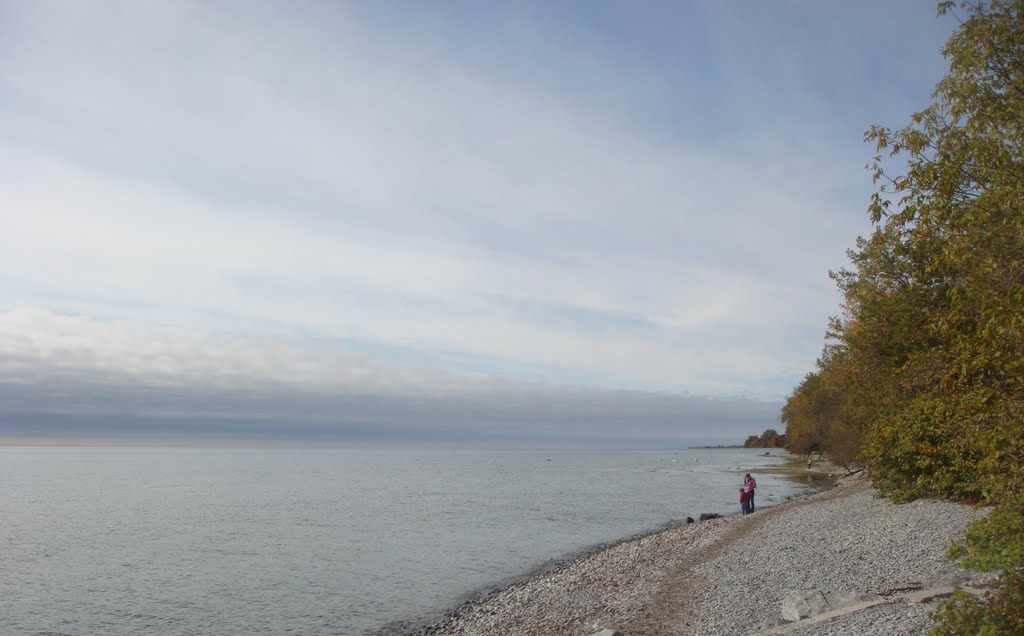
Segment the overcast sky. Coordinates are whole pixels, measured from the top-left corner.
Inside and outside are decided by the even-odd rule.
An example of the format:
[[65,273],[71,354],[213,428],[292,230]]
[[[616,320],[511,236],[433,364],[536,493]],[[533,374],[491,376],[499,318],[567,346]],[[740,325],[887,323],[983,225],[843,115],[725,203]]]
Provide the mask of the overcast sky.
[[936,17],[935,2],[610,2],[117,2],[0,0],[0,437],[178,435],[456,443],[668,445],[739,440],[773,426],[783,398],[812,367],[839,299],[827,271],[846,266],[845,250],[870,229],[865,210],[872,187],[864,166],[874,153],[862,136],[871,123],[900,126],[924,106],[946,66],[939,49],[956,24]]

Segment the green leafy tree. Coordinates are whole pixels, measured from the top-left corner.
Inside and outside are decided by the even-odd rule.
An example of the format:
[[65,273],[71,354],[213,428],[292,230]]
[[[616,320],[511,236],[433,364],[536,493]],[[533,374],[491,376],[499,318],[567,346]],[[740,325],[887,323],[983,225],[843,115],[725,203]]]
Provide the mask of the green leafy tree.
[[816,373],[809,375],[790,397],[782,413],[792,448],[845,449],[868,462],[878,487],[903,500],[928,494],[995,504],[990,516],[974,525],[950,554],[966,565],[1000,572],[998,582],[982,600],[963,594],[942,605],[934,634],[1024,634],[1024,193],[1024,0],[990,0],[982,2],[941,3],[940,14],[954,12],[961,25],[943,49],[951,67],[934,92],[933,103],[903,128],[872,127],[866,135],[879,152],[870,166],[879,189],[868,207],[876,230],[850,253],[853,268],[833,275],[844,297],[843,313],[830,324],[830,340]]
[[[944,606],[935,633],[1024,634],[1024,521],[1024,466],[1024,211],[1024,2],[995,0],[960,4],[962,24],[944,48],[951,70],[936,88],[933,105],[914,115],[910,125],[897,131],[876,127],[867,134],[881,152],[873,164],[875,179],[883,184],[870,205],[880,254],[862,253],[868,267],[858,269],[857,285],[879,286],[874,270],[893,267],[884,315],[897,325],[920,330],[909,337],[894,373],[897,402],[874,421],[866,451],[884,485],[909,496],[930,492],[956,497],[978,498],[998,506],[987,519],[974,525],[952,554],[968,565],[1001,572],[999,582],[982,602],[963,594]],[[906,159],[903,173],[891,177],[882,162],[882,154]],[[940,14],[955,10],[953,3],[942,3]],[[857,313],[853,322],[875,318]]]

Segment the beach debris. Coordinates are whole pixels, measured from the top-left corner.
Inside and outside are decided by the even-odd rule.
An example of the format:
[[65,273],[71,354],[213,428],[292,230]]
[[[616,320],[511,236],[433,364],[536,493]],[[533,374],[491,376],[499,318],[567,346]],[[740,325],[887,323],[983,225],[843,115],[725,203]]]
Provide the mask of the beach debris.
[[717,513],[708,513],[706,512],[699,515],[699,521],[705,521],[722,517],[722,515]]
[[952,586],[942,586],[913,592],[903,595],[903,599],[910,604],[916,604],[927,603],[935,600],[949,597],[953,595],[957,589],[980,595],[982,591],[975,588]]
[[905,586],[892,588],[878,593],[882,596],[891,596],[905,592],[918,591],[922,590],[924,587],[922,583],[918,582],[913,582]]

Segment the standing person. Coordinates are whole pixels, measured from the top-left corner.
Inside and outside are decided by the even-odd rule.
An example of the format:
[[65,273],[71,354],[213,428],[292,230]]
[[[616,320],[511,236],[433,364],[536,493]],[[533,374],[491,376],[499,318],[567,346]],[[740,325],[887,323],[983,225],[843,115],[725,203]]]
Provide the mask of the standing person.
[[755,511],[754,500],[755,490],[757,486],[756,481],[749,472],[744,476],[744,485],[746,489],[748,508],[749,514]]
[[741,514],[745,515],[749,513],[749,505],[747,493],[744,488],[739,488],[739,496],[741,507]]

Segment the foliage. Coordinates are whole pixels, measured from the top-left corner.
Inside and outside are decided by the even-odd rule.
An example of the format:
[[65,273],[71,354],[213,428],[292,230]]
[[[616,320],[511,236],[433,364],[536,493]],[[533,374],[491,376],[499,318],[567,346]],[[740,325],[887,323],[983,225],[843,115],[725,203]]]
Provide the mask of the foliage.
[[1024,597],[1024,572],[1020,567],[1003,572],[997,587],[979,599],[970,594],[960,591],[950,599],[942,603],[933,616],[937,621],[937,625],[932,631],[933,636],[958,636],[968,634],[976,634],[980,636],[1018,636],[1024,632],[1024,605],[1021,601]]
[[1017,484],[1008,485],[998,505],[987,518],[974,523],[969,527],[965,540],[951,547],[949,557],[959,560],[962,565],[984,571],[1000,571],[998,583],[980,599],[968,594],[960,593],[941,605],[935,615],[939,625],[932,631],[935,636],[952,636],[958,634],[982,634],[996,636],[1024,634],[1024,484],[1020,483],[1021,475],[1017,474]]
[[820,372],[808,374],[783,408],[781,419],[786,425],[786,448],[791,452],[802,454],[817,452],[826,452],[830,455],[838,455],[836,442],[839,432],[843,430],[842,415],[841,411],[845,396],[843,387],[834,383],[827,369],[821,369]]
[[751,448],[780,448],[785,446],[786,440],[785,435],[780,435],[775,429],[766,429],[760,436],[754,435],[749,436],[744,443],[744,447]]
[[[843,314],[830,322],[829,340],[816,371],[794,390],[782,412],[791,451],[820,450],[866,461],[878,486],[902,500],[929,494],[996,505],[988,518],[975,524],[951,555],[968,566],[1000,571],[999,582],[982,601],[961,595],[943,605],[935,633],[1024,634],[1024,573],[1024,346],[1024,0],[941,3],[939,13],[956,12],[961,25],[942,50],[951,66],[936,88],[933,103],[900,129],[875,126],[865,136],[879,151],[869,167],[879,188],[868,206],[875,231],[850,253],[852,268],[832,275],[843,295]],[[888,166],[902,162],[893,173]]]

